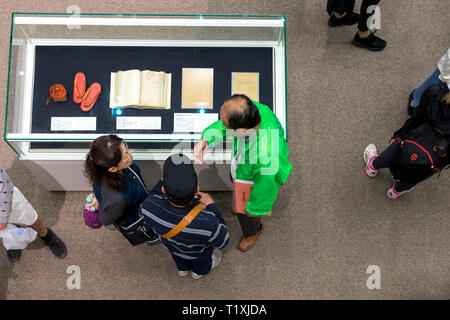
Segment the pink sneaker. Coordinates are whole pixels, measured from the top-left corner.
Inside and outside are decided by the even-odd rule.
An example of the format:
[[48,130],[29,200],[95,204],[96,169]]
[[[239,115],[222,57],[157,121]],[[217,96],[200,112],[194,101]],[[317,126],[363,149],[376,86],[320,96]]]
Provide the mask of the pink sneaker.
[[364,161],[366,165],[365,167],[365,171],[368,177],[372,178],[376,177],[378,172],[377,169],[373,168],[372,163],[373,161],[378,155],[376,147],[374,144],[369,144],[365,149],[363,155]]
[[388,190],[386,194],[388,198],[394,200],[398,198],[406,193],[407,193],[414,189],[414,188],[400,192],[397,192],[395,189],[395,184],[393,187]]

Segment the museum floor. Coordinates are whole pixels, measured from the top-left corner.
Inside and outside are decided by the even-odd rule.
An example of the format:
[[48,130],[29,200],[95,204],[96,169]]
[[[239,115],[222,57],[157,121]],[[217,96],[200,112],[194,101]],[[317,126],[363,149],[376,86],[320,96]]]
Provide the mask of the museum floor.
[[[409,93],[431,73],[450,44],[449,26],[450,14],[447,0],[411,1],[381,1],[382,27],[377,34],[389,42],[386,50],[373,53],[350,45],[356,27],[328,28],[325,1],[271,0],[234,1],[193,0],[147,1],[141,0],[115,1],[39,1],[25,0],[4,3],[0,10],[1,62],[0,91],[3,103],[0,122],[4,119],[11,17],[11,12],[65,12],[68,5],[78,5],[84,13],[286,14],[287,24],[288,139],[294,168],[275,205],[272,217],[265,219],[266,228],[255,247],[245,254],[236,249],[242,234],[237,219],[229,212],[231,193],[214,193],[228,225],[231,238],[220,265],[201,280],[179,277],[170,256],[161,245],[131,247],[119,233],[104,229],[93,231],[85,226],[81,214],[85,192],[46,192],[3,140],[0,146],[0,162],[37,211],[43,221],[62,237],[69,249],[66,259],[58,261],[40,241],[34,242],[15,265],[8,261],[4,249],[0,249],[0,299],[411,299],[450,299],[449,208],[447,191],[450,187],[450,172],[444,172],[439,179],[433,178],[417,186],[414,191],[395,201],[388,200],[385,193],[393,182],[386,170],[373,180],[368,179],[363,170],[362,152],[368,143],[374,143],[381,149],[386,146],[391,135],[407,118],[406,105]],[[66,285],[67,269],[72,264],[81,268],[81,290],[69,290]],[[369,265],[378,265],[381,271],[381,290],[369,290],[366,285]]]

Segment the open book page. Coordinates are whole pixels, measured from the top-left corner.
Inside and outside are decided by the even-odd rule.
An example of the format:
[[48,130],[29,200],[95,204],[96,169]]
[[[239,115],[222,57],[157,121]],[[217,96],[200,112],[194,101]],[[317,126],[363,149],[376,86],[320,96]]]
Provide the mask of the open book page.
[[232,95],[237,94],[243,94],[249,97],[251,100],[259,102],[259,73],[248,73],[232,72]]
[[202,108],[211,109],[213,108],[213,87],[214,69],[210,68],[182,68],[182,109]]
[[130,70],[126,71],[119,71],[115,73],[115,97],[114,99],[115,103],[114,107],[134,107],[140,105],[140,92],[141,72],[138,70]]
[[169,84],[168,81],[170,75],[163,72],[158,72],[146,70],[141,72],[141,88],[140,103],[141,107],[148,107],[169,109],[170,105],[167,101],[167,93]]

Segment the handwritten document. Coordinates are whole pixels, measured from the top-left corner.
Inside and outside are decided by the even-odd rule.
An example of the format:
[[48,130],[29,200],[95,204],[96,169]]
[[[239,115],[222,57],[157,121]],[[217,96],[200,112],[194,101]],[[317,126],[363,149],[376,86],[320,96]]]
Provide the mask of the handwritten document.
[[200,108],[211,109],[213,108],[213,89],[214,69],[208,68],[182,68],[182,109],[196,109]]
[[259,73],[234,72],[232,74],[232,95],[237,94],[243,94],[247,96],[252,100],[259,102]]

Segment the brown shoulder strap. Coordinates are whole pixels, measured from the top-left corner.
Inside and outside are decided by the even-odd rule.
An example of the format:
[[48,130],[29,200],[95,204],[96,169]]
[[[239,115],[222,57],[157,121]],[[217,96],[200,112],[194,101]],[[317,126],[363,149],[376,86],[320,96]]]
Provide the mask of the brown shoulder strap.
[[169,239],[175,236],[183,230],[186,226],[190,224],[195,217],[206,207],[202,206],[204,205],[198,204],[184,217],[183,218],[174,228],[165,234],[160,236],[166,239]]

